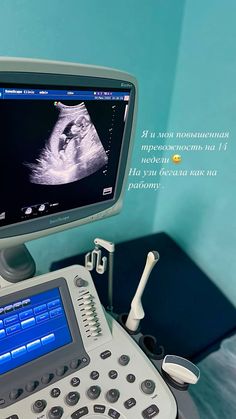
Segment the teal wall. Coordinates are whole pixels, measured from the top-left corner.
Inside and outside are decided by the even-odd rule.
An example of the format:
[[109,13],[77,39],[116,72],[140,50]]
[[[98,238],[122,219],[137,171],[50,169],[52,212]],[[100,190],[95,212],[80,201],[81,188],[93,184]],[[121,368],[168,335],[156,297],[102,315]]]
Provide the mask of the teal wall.
[[[162,229],[169,232],[193,258],[198,264],[218,285],[236,305],[236,196],[235,192],[236,176],[236,166],[235,162],[236,150],[236,104],[235,85],[236,63],[235,47],[236,43],[236,28],[235,24],[236,4],[234,0],[221,1],[202,0],[197,2],[187,1],[185,9],[175,82],[168,124],[168,130],[187,131],[230,131],[230,137],[227,151],[223,154],[214,152],[196,153],[181,153],[183,158],[182,168],[205,169],[218,169],[218,177],[193,178],[169,178],[164,181],[164,188],[159,195],[156,207],[156,215],[154,223],[154,230]],[[220,140],[209,140],[208,143],[218,144]]]
[[39,272],[48,271],[51,262],[77,253],[82,250],[91,248],[93,237],[100,236],[117,242],[163,230],[171,234],[194,259],[214,280],[232,300],[236,302],[236,288],[235,283],[236,261],[234,249],[236,241],[234,182],[235,178],[235,119],[236,99],[234,89],[236,58],[234,54],[236,31],[234,21],[236,6],[234,0],[201,0],[194,2],[187,0],[148,0],[144,2],[135,0],[110,1],[54,0],[0,0],[1,23],[0,28],[0,55],[60,60],[115,67],[134,74],[139,82],[139,108],[136,141],[132,166],[139,167],[141,154],[140,147],[142,130],[147,128],[152,131],[177,130],[220,130],[231,131],[230,147],[225,155],[189,153],[183,156],[183,168],[217,168],[220,174],[215,178],[172,178],[162,179],[163,187],[159,192],[132,191],[126,193],[123,211],[118,216],[32,242],[28,246],[37,262]]

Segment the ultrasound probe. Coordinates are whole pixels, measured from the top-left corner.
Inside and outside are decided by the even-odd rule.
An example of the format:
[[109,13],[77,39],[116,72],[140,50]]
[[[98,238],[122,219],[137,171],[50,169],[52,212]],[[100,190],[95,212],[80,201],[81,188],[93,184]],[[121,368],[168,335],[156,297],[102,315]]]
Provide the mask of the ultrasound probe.
[[158,261],[160,257],[158,251],[152,251],[148,253],[145,267],[142,275],[137,289],[134,297],[131,303],[131,308],[125,325],[130,331],[135,331],[139,328],[140,320],[144,318],[145,314],[143,308],[141,299],[146,285],[149,277],[155,265]]

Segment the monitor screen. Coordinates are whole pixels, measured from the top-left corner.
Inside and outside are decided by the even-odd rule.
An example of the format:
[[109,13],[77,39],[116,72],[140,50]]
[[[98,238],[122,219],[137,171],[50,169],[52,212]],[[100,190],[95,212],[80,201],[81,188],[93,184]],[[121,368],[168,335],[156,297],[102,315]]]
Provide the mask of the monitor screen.
[[33,276],[35,271],[35,264],[24,243],[31,240],[117,214],[121,210],[133,144],[136,109],[136,80],[129,74],[112,69],[78,64],[26,59],[0,58],[0,189],[1,193],[0,206],[0,276],[10,281],[15,282]]
[[65,312],[62,298],[59,287],[26,297],[16,301],[8,302],[7,305],[0,305],[0,374],[5,373],[51,352],[72,342],[72,337]]
[[124,134],[125,125],[129,107],[130,95],[130,89],[114,89],[71,86],[37,85],[6,84],[0,83],[1,146],[0,161],[0,188],[1,192],[0,209],[0,227],[4,227],[25,221],[38,219],[43,217],[113,200],[117,185],[117,179]]

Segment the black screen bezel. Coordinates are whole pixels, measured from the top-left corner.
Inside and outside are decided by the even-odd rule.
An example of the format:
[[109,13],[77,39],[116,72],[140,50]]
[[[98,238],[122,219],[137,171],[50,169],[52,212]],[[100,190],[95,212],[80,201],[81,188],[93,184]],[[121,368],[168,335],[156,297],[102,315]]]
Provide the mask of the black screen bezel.
[[[89,362],[89,358],[84,347],[69,290],[66,281],[63,277],[61,277],[54,280],[39,284],[1,297],[0,302],[0,306],[6,306],[15,302],[23,300],[52,289],[58,288],[61,296],[62,302],[72,339],[72,342],[69,343],[48,353],[26,363],[14,369],[0,375],[0,397],[6,400],[6,404],[3,407],[12,402],[9,399],[9,394],[12,389],[12,383],[14,383],[14,388],[20,389],[23,391],[20,398],[27,397],[28,393],[24,391],[27,382],[36,381],[38,382],[37,390],[45,387],[40,379],[45,374],[53,373],[60,365],[65,365],[69,363],[69,361],[75,358],[80,359],[87,359],[87,362],[81,363],[80,367],[85,367]],[[61,378],[55,375],[50,384]]]
[[0,239],[6,239],[12,237],[40,232],[41,231],[68,224],[72,222],[85,219],[96,215],[114,206],[118,201],[121,195],[126,168],[127,159],[129,154],[132,125],[134,111],[135,97],[136,93],[134,84],[129,82],[127,87],[126,81],[116,79],[99,77],[62,74],[39,73],[31,72],[3,72],[0,72],[0,84],[7,83],[18,85],[22,85],[22,87],[33,86],[42,88],[48,86],[62,86],[59,88],[69,88],[77,86],[84,88],[101,88],[105,90],[114,89],[118,89],[123,91],[127,91],[130,95],[129,107],[123,136],[118,168],[114,195],[112,199],[100,202],[86,206],[68,210],[49,215],[42,216],[42,217],[7,225],[0,228]]

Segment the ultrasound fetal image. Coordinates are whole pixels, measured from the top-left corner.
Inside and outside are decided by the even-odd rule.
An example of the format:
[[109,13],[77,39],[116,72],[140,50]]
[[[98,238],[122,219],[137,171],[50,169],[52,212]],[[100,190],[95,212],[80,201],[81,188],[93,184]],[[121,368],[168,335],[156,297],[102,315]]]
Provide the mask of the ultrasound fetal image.
[[54,105],[59,111],[59,116],[50,136],[35,162],[27,165],[30,169],[30,182],[35,184],[50,185],[55,185],[64,184],[80,180],[94,173],[104,166],[107,162],[108,158],[94,125],[91,120],[88,112],[84,103],[73,106],[68,106],[60,102],[55,102]]

